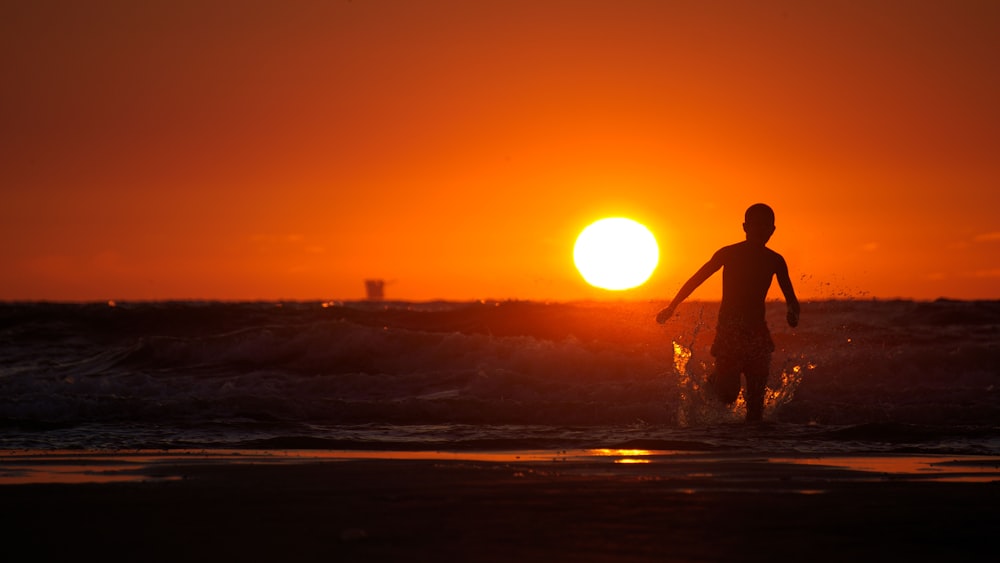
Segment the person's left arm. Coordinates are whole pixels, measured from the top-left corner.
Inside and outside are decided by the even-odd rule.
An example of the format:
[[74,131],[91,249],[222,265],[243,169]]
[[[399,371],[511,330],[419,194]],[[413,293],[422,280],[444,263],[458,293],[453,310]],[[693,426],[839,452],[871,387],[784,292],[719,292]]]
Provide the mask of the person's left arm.
[[785,298],[787,310],[786,318],[789,325],[794,328],[799,323],[800,306],[794,291],[792,283],[789,276],[787,265],[784,259],[780,255],[777,257],[776,272],[775,272],[779,286]]

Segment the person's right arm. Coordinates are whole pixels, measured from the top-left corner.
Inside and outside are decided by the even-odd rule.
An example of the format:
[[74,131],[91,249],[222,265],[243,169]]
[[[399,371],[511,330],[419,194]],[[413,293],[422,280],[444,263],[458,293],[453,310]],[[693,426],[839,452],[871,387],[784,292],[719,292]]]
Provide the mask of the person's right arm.
[[656,321],[661,324],[665,322],[672,316],[677,306],[682,302],[698,287],[722,267],[724,263],[723,252],[719,249],[709,261],[705,264],[683,285],[669,305],[660,311],[656,317]]

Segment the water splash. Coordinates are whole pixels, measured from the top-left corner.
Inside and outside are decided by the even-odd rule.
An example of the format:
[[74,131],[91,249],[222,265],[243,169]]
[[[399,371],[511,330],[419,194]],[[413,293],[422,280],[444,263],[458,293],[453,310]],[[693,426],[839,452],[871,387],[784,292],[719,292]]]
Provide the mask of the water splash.
[[677,410],[677,424],[681,427],[685,427],[733,423],[743,419],[745,411],[741,397],[732,405],[725,405],[712,394],[707,384],[707,373],[700,370],[689,371],[687,367],[692,357],[693,341],[690,347],[674,341],[674,368],[679,394],[679,402]]
[[770,386],[766,389],[764,410],[766,416],[772,416],[783,406],[792,401],[796,390],[801,383],[805,372],[816,368],[816,364],[801,357],[799,358],[786,358],[780,375],[779,384],[776,388]]
[[682,427],[687,427],[701,419],[700,413],[705,402],[702,391],[705,382],[703,377],[696,377],[688,372],[687,367],[693,355],[692,351],[699,332],[703,326],[703,308],[699,313],[699,317],[694,327],[690,340],[686,346],[674,340],[672,341],[673,353],[673,370],[678,390],[677,424]]
[[675,341],[673,341],[673,360],[675,373],[682,376],[687,376],[686,367],[692,355],[692,351]]
[[[734,403],[727,405],[718,400],[711,392],[707,382],[708,374],[692,372],[687,369],[693,356],[694,336],[688,346],[672,341],[673,349],[673,369],[679,393],[679,404],[677,410],[677,425],[683,427],[731,423],[744,420],[746,415],[746,402],[743,389]],[[764,412],[766,418],[772,418],[781,407],[792,401],[796,390],[801,383],[805,372],[815,369],[816,364],[802,357],[790,358],[785,360],[776,382],[770,382],[765,394]]]

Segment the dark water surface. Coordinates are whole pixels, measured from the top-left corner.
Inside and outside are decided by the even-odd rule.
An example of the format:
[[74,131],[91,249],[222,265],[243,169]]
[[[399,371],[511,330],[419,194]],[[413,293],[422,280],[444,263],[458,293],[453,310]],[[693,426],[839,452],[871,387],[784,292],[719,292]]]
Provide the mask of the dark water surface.
[[164,302],[101,304],[16,303],[0,304],[0,449],[261,448],[499,450],[618,447],[689,451],[754,451],[814,453],[879,452],[994,455],[1000,452],[1000,302],[825,301],[805,303],[799,329],[786,327],[782,303],[768,305],[775,346],[765,425],[744,426],[741,404],[726,408],[705,395],[702,385],[713,364],[709,352],[718,304],[687,302],[665,327],[652,320],[661,303],[436,302],[432,303],[276,303]]

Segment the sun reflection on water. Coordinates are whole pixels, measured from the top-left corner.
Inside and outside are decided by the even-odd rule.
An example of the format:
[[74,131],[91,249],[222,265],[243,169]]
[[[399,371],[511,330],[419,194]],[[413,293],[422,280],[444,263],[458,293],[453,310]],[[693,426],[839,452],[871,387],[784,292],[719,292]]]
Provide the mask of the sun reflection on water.
[[652,462],[647,458],[655,453],[651,450],[635,449],[620,449],[602,448],[600,449],[592,449],[587,451],[590,455],[608,457],[617,457],[612,463],[621,464],[647,464]]

